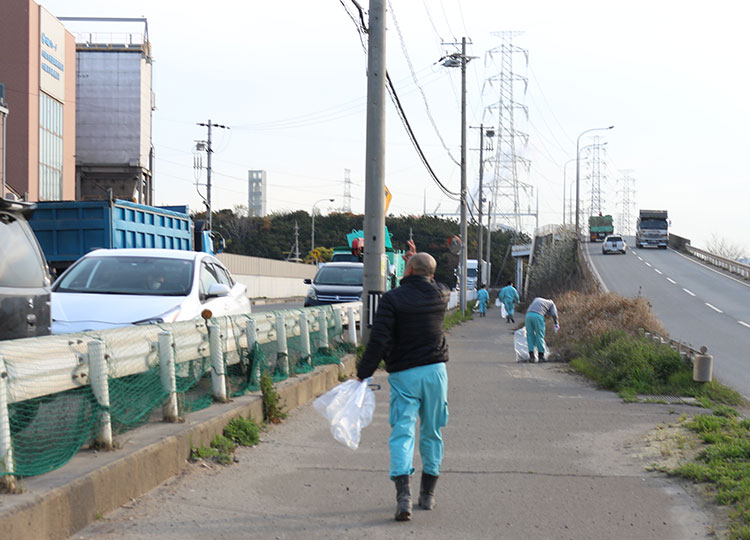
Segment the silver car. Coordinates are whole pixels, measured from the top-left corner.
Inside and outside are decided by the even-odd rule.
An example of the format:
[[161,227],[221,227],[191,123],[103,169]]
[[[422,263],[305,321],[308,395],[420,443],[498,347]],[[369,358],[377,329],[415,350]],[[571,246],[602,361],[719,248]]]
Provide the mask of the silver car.
[[602,254],[613,253],[619,253],[626,254],[626,245],[624,240],[621,236],[617,235],[608,235],[604,240],[602,247]]

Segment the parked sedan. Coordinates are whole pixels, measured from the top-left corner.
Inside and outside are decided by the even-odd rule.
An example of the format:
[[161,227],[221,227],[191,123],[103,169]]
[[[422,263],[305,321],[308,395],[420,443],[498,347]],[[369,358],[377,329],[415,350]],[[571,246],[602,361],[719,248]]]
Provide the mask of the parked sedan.
[[51,302],[52,334],[105,329],[130,325],[176,322],[198,318],[206,308],[215,316],[249,313],[251,309],[245,286],[235,281],[228,270],[216,259],[207,253],[161,249],[101,249],[90,252],[80,259],[61,275],[52,286]]
[[626,250],[626,245],[622,237],[618,235],[608,235],[604,240],[602,247],[602,254],[613,253],[620,253],[625,254]]

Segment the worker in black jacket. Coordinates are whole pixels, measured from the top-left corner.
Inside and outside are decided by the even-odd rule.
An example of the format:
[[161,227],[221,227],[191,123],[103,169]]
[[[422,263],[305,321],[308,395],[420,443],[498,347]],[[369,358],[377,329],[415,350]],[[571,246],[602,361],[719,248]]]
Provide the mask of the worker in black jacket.
[[433,280],[436,264],[435,259],[427,253],[416,253],[411,241],[405,271],[400,286],[385,293],[380,300],[366,348],[357,371],[358,380],[363,380],[371,376],[383,358],[389,375],[390,393],[390,478],[395,482],[397,493],[396,521],[411,520],[411,501],[410,478],[414,471],[412,465],[417,417],[420,421],[420,454],[422,462],[422,471],[419,506],[430,511],[434,506],[434,491],[443,457],[443,445],[441,430],[448,421],[447,392],[447,374],[445,364],[448,360],[448,349],[443,328],[444,317],[449,297],[449,289]]

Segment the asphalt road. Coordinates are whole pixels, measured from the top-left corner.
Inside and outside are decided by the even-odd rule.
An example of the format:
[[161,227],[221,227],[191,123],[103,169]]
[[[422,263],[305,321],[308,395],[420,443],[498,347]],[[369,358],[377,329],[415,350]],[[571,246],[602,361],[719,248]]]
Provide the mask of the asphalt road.
[[[567,372],[566,365],[515,363],[512,328],[499,319],[498,309],[490,309],[488,316],[454,327],[449,334],[450,359],[448,363],[450,420],[444,431],[446,454],[436,492],[437,508],[430,512],[416,509],[411,522],[394,522],[395,490],[388,476],[388,388],[385,374],[377,373],[376,410],[372,424],[363,431],[360,448],[353,452],[333,440],[326,422],[309,406],[298,409],[287,420],[263,433],[260,446],[238,450],[238,463],[227,467],[189,464],[184,473],[75,534],[76,539],[117,540],[252,539],[385,539],[403,538],[433,540],[480,539],[529,540],[676,540],[713,538],[713,531],[722,528],[711,513],[679,483],[645,469],[666,454],[657,436],[646,437],[655,428],[697,408],[680,405],[625,403],[611,392],[600,391]],[[420,461],[415,458],[416,476],[420,475]]]
[[[643,296],[649,300],[653,312],[667,330],[672,338],[686,343],[697,349],[705,345],[714,357],[713,371],[716,379],[750,398],[750,284],[676,251],[650,248],[628,248],[626,255],[601,254],[601,243],[586,243],[587,248],[594,266],[608,289],[626,297]],[[629,247],[634,245],[634,238],[626,238]]]

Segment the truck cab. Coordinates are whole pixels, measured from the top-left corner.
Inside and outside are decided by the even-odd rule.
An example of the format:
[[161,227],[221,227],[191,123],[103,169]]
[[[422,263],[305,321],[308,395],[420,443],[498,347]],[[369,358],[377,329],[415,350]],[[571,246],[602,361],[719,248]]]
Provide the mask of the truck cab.
[[669,223],[667,210],[640,210],[638,219],[636,225],[636,230],[635,241],[636,247],[641,248],[649,246],[661,249],[666,249],[669,241],[668,230]]

